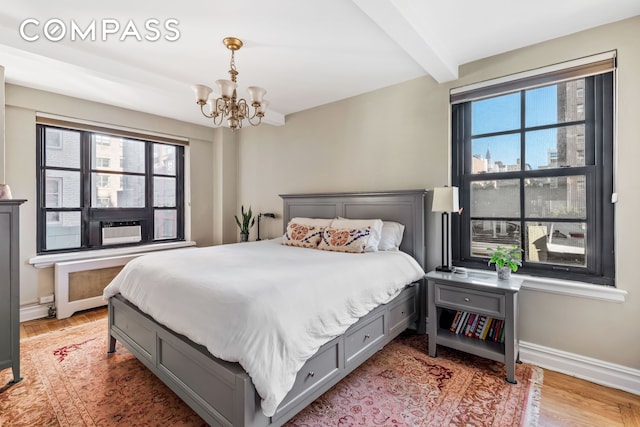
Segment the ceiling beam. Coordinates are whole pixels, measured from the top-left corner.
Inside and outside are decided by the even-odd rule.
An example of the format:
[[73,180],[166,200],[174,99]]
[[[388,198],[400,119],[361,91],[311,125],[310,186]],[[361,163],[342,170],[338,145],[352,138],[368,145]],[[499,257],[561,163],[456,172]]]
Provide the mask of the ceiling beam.
[[425,36],[429,23],[411,8],[410,0],[351,0],[403,49],[430,75],[439,83],[458,79],[458,64],[446,56],[446,52],[437,50],[437,40],[428,40]]

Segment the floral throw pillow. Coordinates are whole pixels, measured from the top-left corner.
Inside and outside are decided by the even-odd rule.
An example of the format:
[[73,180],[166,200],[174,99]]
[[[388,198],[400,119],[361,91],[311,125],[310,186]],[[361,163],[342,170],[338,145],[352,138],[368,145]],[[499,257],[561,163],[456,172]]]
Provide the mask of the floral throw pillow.
[[282,242],[283,245],[310,248],[317,248],[322,236],[323,227],[300,224],[291,222],[287,225],[287,229]]
[[354,253],[364,253],[366,246],[371,235],[371,227],[361,228],[355,228],[339,229],[330,227],[326,227],[322,235],[322,238],[318,246],[318,249],[332,251]]

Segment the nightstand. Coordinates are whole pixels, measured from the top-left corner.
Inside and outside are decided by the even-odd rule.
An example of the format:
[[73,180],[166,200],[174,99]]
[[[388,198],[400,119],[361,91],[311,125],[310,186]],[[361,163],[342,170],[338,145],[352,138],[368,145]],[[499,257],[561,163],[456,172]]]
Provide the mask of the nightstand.
[[[504,363],[506,367],[506,381],[515,384],[515,366],[519,353],[517,326],[517,309],[518,293],[523,280],[513,276],[508,280],[498,280],[495,274],[476,272],[468,272],[466,276],[453,273],[431,271],[426,276],[428,283],[428,314],[429,356],[436,357],[436,345],[441,345]],[[503,339],[483,339],[475,334],[468,336],[466,334],[450,330],[453,318],[457,312],[469,313],[479,318],[494,319],[501,322],[503,330]]]

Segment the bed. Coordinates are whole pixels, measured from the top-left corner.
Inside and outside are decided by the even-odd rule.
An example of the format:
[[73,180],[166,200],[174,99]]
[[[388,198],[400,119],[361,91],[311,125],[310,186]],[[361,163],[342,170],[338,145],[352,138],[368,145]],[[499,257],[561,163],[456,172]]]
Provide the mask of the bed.
[[[254,380],[242,366],[248,366],[244,360],[230,362],[214,356],[217,350],[199,339],[194,339],[207,345],[198,344],[183,334],[166,327],[161,313],[154,311],[143,305],[144,311],[119,293],[109,298],[109,352],[115,351],[116,340],[122,344],[212,426],[280,426],[352,371],[408,327],[414,328],[420,333],[424,333],[426,316],[424,304],[425,287],[421,276],[401,286],[383,303],[372,308],[344,329],[344,333],[330,338],[308,357],[294,375],[290,389],[282,399],[265,411],[265,399],[257,391],[265,383],[253,370]],[[283,195],[283,224],[295,217],[324,218],[377,218],[403,224],[405,229],[400,251],[411,256],[420,268],[424,269],[425,255],[425,190],[368,193],[342,193]],[[239,246],[245,245],[246,250],[279,250],[270,242],[256,242],[247,244],[226,245],[224,249],[231,252]],[[313,249],[295,249],[299,251],[317,251]],[[253,339],[261,338],[262,334],[254,335]],[[163,262],[162,258],[156,257],[157,262]],[[176,313],[181,304],[176,303]],[[328,258],[333,255],[321,254]]]

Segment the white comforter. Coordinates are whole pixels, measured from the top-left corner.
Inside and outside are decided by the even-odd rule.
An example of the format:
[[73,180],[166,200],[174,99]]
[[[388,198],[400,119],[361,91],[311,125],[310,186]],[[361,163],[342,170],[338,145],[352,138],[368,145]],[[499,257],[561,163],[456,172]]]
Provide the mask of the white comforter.
[[263,241],[153,253],[130,261],[120,273],[103,291],[106,299],[119,293],[162,324],[204,346],[217,358],[240,363],[250,376],[262,400],[261,405],[265,416],[271,416],[293,385],[297,373],[302,366],[324,343],[345,332],[347,328],[378,305],[389,302],[408,284],[422,278],[425,273],[413,258],[402,252],[377,252],[361,254],[350,254],[283,246],[278,239]]

